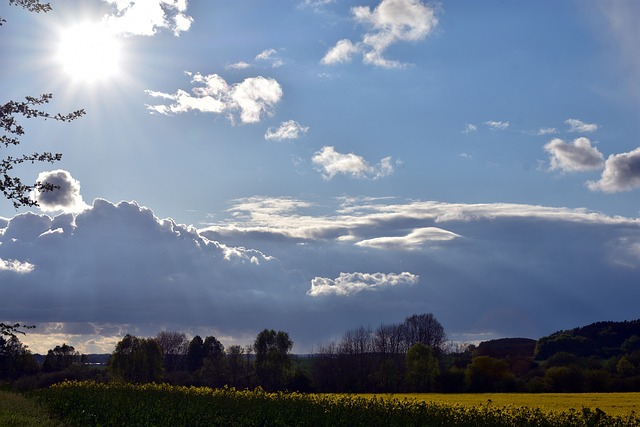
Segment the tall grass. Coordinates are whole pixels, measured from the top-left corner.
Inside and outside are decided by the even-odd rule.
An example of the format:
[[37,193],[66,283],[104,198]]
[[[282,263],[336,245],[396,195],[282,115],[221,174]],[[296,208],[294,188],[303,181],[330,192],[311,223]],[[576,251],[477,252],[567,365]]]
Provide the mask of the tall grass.
[[297,393],[267,393],[260,390],[243,391],[227,388],[217,390],[201,387],[184,387],[154,384],[138,385],[119,383],[66,382],[35,392],[35,397],[54,414],[72,425],[85,426],[97,425],[158,426],[404,426],[434,426],[469,427],[534,426],[538,427],[581,426],[640,426],[640,420],[634,414],[624,417],[610,416],[599,410],[584,409],[579,411],[549,412],[534,408],[520,407],[469,406],[438,404],[421,401],[357,397],[346,395],[308,395]]
[[63,425],[59,422],[52,419],[44,409],[40,407],[34,402],[19,394],[6,391],[0,391],[0,426],[40,427],[58,427]]

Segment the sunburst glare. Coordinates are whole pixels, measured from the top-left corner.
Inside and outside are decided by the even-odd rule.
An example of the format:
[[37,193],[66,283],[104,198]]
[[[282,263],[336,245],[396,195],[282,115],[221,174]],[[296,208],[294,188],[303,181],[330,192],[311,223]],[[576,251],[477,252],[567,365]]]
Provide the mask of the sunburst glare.
[[114,78],[119,74],[122,52],[121,44],[117,37],[103,25],[98,23],[83,23],[61,30],[56,58],[65,73],[75,81],[92,82]]

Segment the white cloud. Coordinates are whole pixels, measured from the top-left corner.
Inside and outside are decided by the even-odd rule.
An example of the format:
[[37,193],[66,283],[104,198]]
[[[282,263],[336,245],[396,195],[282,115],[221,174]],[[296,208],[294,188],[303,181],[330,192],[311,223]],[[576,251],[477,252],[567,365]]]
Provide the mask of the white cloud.
[[489,127],[496,130],[504,130],[508,128],[510,124],[508,121],[486,121],[485,124]]
[[334,64],[342,62],[348,62],[355,53],[363,53],[363,63],[388,68],[395,68],[404,66],[400,62],[384,58],[385,52],[390,46],[399,42],[417,42],[427,37],[434,29],[438,23],[434,9],[425,5],[420,0],[383,0],[372,10],[367,6],[352,7],[351,12],[355,20],[368,28],[361,41],[354,43],[347,39],[341,40],[325,54],[321,62],[325,64]]
[[387,274],[381,273],[359,273],[340,273],[339,277],[333,279],[321,277],[315,277],[311,282],[311,287],[307,294],[315,297],[332,294],[342,296],[348,296],[357,294],[363,291],[375,291],[387,287],[406,285],[412,285],[418,282],[418,276],[407,272],[398,274],[392,273]]
[[570,127],[569,132],[590,133],[595,131],[599,128],[597,124],[591,124],[585,123],[577,119],[568,119],[564,122]]
[[354,55],[360,52],[360,46],[353,44],[349,39],[345,39],[338,41],[336,45],[329,50],[322,59],[321,62],[322,64],[329,65],[340,63],[346,63],[351,62]]
[[558,130],[555,128],[551,128],[548,127],[544,128],[540,128],[537,133],[537,135],[547,135],[554,134],[558,133]]
[[379,237],[362,240],[356,243],[357,246],[368,247],[389,250],[389,249],[398,250],[407,250],[409,251],[422,249],[427,244],[432,242],[447,241],[462,237],[455,233],[436,227],[424,227],[412,230],[412,232],[404,236],[388,237]]
[[257,60],[270,62],[273,68],[277,68],[283,65],[284,63],[282,59],[278,57],[276,49],[267,49],[258,54],[255,58]]
[[604,158],[597,148],[593,147],[589,139],[584,137],[574,139],[573,143],[566,143],[562,140],[558,138],[553,139],[542,148],[550,154],[551,170],[559,170],[569,172],[577,172],[597,170],[601,169],[604,162]]
[[477,126],[473,124],[469,123],[468,122],[465,126],[464,130],[461,132],[465,134],[475,132],[477,131]]
[[80,192],[80,185],[79,181],[75,180],[68,171],[59,169],[51,171],[42,172],[38,175],[37,182],[51,184],[57,187],[51,190],[34,192],[31,196],[38,204],[42,211],[49,212],[62,211],[76,213],[88,208],[88,205],[84,202]]
[[377,179],[391,174],[395,170],[391,162],[391,157],[385,157],[375,166],[370,165],[365,159],[352,153],[346,154],[338,153],[332,146],[325,146],[313,156],[312,161],[319,169],[324,179],[329,180],[338,174],[349,175],[356,178],[362,178]]
[[628,191],[635,189],[640,188],[640,147],[630,152],[613,155],[610,155],[605,162],[604,169],[600,180],[588,182],[588,187],[594,191],[601,191],[609,193]]
[[251,67],[251,64],[248,63],[243,61],[241,61],[236,63],[230,64],[225,66],[226,69],[235,69],[239,70],[246,69]]
[[216,74],[206,75],[197,73],[192,76],[191,83],[200,85],[192,89],[191,94],[180,89],[175,94],[171,94],[155,91],[147,90],[146,93],[153,97],[176,101],[169,105],[146,105],[150,111],[166,115],[184,113],[193,110],[218,114],[227,113],[229,118],[234,121],[234,113],[239,113],[241,122],[246,123],[252,123],[259,122],[263,116],[270,114],[272,109],[281,99],[283,95],[282,88],[276,80],[270,78],[260,77],[247,78],[240,83],[229,85],[223,78]]
[[21,262],[17,260],[5,260],[0,258],[0,271],[9,271],[20,274],[30,273],[35,267],[34,265],[28,262]]
[[104,16],[103,20],[114,33],[126,35],[138,35],[149,36],[153,35],[160,29],[168,29],[178,36],[189,29],[193,21],[191,16],[186,15],[187,7],[187,0],[102,0],[114,8],[112,13]]
[[309,7],[317,10],[335,2],[335,0],[304,0],[303,2],[299,4],[299,7],[304,8]]
[[293,120],[289,120],[282,123],[277,129],[270,128],[269,127],[264,136],[268,140],[272,140],[281,141],[286,139],[291,140],[297,139],[308,132],[309,128],[301,126],[299,123]]

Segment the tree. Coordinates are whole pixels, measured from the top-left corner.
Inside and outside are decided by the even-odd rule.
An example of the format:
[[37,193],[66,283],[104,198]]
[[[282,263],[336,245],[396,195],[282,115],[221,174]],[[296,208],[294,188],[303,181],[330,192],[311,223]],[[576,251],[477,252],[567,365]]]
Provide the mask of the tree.
[[52,350],[50,349],[44,359],[42,369],[46,372],[50,372],[61,371],[81,362],[81,357],[80,353],[76,351],[74,347],[64,344],[61,346],[57,346]]
[[433,390],[435,380],[439,373],[439,365],[432,349],[421,343],[416,343],[406,352],[406,378],[407,384],[412,392],[428,392]]
[[203,343],[203,357],[202,366],[199,371],[199,375],[205,384],[214,387],[221,387],[227,382],[224,346],[213,336],[207,336]]
[[36,327],[32,325],[23,325],[19,323],[10,324],[4,323],[0,323],[0,336],[7,337],[17,337],[17,334],[25,335],[25,332],[20,328],[31,329]]
[[127,334],[121,341],[117,343],[116,348],[110,359],[108,368],[113,378],[120,380],[137,383],[144,383],[160,381],[163,374],[163,367],[162,363],[163,359],[162,352],[156,340],[152,338],[140,338]]
[[286,378],[290,367],[290,358],[289,353],[292,348],[293,344],[287,332],[270,330],[266,329],[259,333],[254,342],[256,373],[261,384],[265,389],[272,390],[282,389],[286,382]]
[[446,335],[443,327],[433,314],[428,313],[417,315],[415,314],[406,318],[403,324],[403,328],[405,339],[405,344],[407,349],[417,343],[421,343],[437,352],[440,351],[446,339]]
[[187,361],[187,368],[191,373],[195,372],[202,367],[203,362],[205,354],[204,342],[200,336],[196,335],[189,343],[186,357]]
[[189,342],[186,337],[186,334],[180,332],[164,331],[160,331],[155,338],[162,351],[164,358],[164,366],[166,372],[172,372],[181,369],[184,362],[183,360],[187,352]]
[[29,374],[37,371],[37,365],[35,359],[27,347],[20,342],[18,338],[14,335],[7,339],[0,335],[0,379],[15,379],[25,374]]
[[[23,127],[17,122],[17,117],[49,119],[64,122],[72,121],[84,115],[85,111],[81,109],[65,115],[61,114],[51,114],[39,108],[43,105],[48,103],[52,98],[52,94],[48,93],[37,97],[26,96],[24,101],[17,101],[11,100],[0,106],[0,129],[4,132],[0,137],[0,143],[6,148],[20,144],[19,138],[25,133]],[[13,168],[22,163],[47,162],[51,163],[61,160],[62,155],[58,153],[44,152],[40,153],[36,152],[32,154],[25,154],[21,156],[8,156],[0,161],[0,190],[6,198],[12,202],[15,208],[22,206],[37,206],[37,201],[29,195],[33,191],[50,191],[57,187],[47,182],[38,182],[28,185],[24,184],[19,177],[13,175]],[[9,0],[9,4],[20,6],[31,12],[47,12],[51,10],[49,3],[41,3],[37,0]],[[0,17],[0,26],[5,21]]]
[[466,380],[469,391],[476,392],[486,392],[507,391],[512,385],[514,378],[508,369],[508,365],[506,361],[485,356],[479,356],[474,358],[472,362],[467,366],[466,373]]

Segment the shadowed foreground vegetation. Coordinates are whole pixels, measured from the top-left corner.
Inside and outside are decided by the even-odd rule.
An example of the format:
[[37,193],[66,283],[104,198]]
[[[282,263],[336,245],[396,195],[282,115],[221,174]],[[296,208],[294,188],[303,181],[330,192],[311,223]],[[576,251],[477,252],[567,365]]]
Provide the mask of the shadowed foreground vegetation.
[[71,425],[192,426],[396,426],[539,426],[640,426],[640,419],[633,415],[622,417],[611,416],[598,409],[585,409],[560,412],[548,412],[537,408],[512,406],[500,407],[488,404],[479,406],[449,405],[408,399],[371,398],[345,395],[328,395],[289,393],[268,393],[259,389],[240,391],[228,388],[218,389],[151,384],[137,385],[123,383],[65,382],[36,392],[32,395],[56,416]]
[[0,391],[0,426],[42,427],[60,427],[64,425],[58,421],[52,419],[45,409],[39,406],[33,401],[28,399],[22,395],[5,391]]

